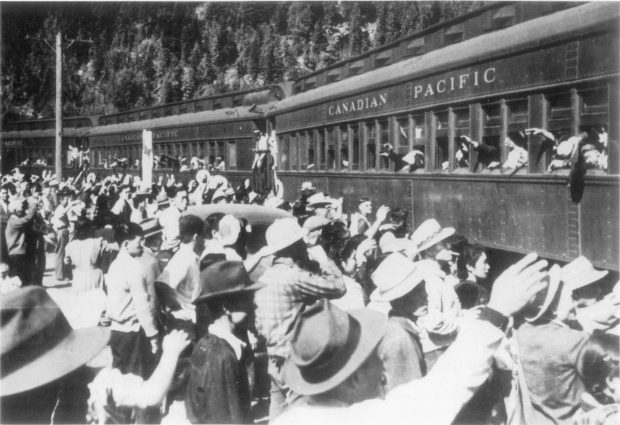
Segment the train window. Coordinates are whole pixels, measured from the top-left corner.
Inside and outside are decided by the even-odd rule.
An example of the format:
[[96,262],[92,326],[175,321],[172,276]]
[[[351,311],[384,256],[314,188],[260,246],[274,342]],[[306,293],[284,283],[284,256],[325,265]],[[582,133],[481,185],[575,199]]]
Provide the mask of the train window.
[[[456,108],[453,110],[454,116],[455,130],[454,135],[455,139],[454,160],[454,168],[456,169],[469,170],[469,152],[470,146],[460,136],[470,136],[470,110],[468,106],[463,108]],[[445,164],[442,168],[446,169]]]
[[603,126],[607,127],[608,123],[608,111],[609,99],[607,87],[598,87],[581,91],[580,90],[581,102],[581,110],[580,112],[582,125],[599,126]]
[[226,160],[225,151],[225,142],[223,141],[217,141],[216,145],[217,147],[217,149],[216,160],[218,156],[220,159],[220,160],[224,161]]
[[237,160],[236,141],[234,140],[229,140],[227,143],[227,154],[226,156],[227,160],[226,167],[229,169],[236,170],[237,168]]
[[407,153],[409,149],[409,117],[397,117],[396,120],[396,132],[394,142],[394,149],[396,153],[400,154]]
[[299,147],[297,135],[296,133],[291,133],[289,136],[289,170],[298,170],[298,163],[299,159],[298,150]]
[[345,170],[349,168],[350,164],[349,163],[349,134],[348,125],[342,125],[338,127],[340,140],[340,153],[341,169]]
[[572,104],[570,92],[563,92],[561,93],[552,94],[547,97],[549,108],[549,120],[555,123],[554,127],[559,127],[563,126],[570,127],[572,111]]
[[511,128],[511,124],[523,124],[527,125],[528,119],[528,102],[527,97],[523,99],[519,99],[507,101],[508,117],[508,121],[509,131],[516,131],[521,130],[524,126],[516,126],[513,128]]
[[317,161],[317,166],[316,164],[317,169],[324,170],[326,169],[326,148],[325,135],[324,130],[320,129],[315,131],[316,142],[317,156],[318,154]]
[[355,123],[350,126],[351,132],[351,138],[352,160],[352,164],[350,164],[350,170],[359,170],[361,161],[360,154],[360,125],[357,123]]
[[[387,119],[378,121],[378,131],[379,143],[381,147],[381,151],[385,151],[385,150],[390,142],[389,133],[389,121]],[[390,161],[388,156],[382,155],[380,160],[380,164],[381,170],[389,170],[390,165]]]
[[448,120],[449,116],[447,111],[443,111],[436,114],[436,169],[443,170],[447,170],[449,165],[448,124]]
[[305,169],[310,170],[315,170],[317,166],[315,154],[316,150],[316,131],[311,131],[306,133],[305,138],[306,138],[307,158],[307,163]]
[[483,105],[484,128],[488,128],[495,127],[499,127],[501,123],[500,108],[500,104],[498,103],[489,104]]
[[327,169],[332,170],[336,169],[336,152],[335,148],[336,142],[336,133],[334,127],[329,127],[326,132],[327,160]]
[[366,170],[372,170],[376,169],[376,126],[374,121],[369,121],[364,124],[365,129],[366,151],[367,162],[366,163]]
[[280,150],[279,148],[280,157],[280,161],[279,168],[283,170],[289,170],[289,144],[290,134],[285,134],[280,138],[279,142]]
[[308,161],[308,153],[309,139],[306,131],[302,132],[298,132],[297,134],[298,152],[299,160],[298,162],[300,171],[303,171],[307,169]]

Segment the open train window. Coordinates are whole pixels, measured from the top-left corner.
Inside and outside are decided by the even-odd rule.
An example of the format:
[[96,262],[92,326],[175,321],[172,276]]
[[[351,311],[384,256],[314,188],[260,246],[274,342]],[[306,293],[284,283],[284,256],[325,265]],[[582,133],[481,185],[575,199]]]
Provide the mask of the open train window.
[[349,159],[349,136],[348,125],[342,125],[338,127],[340,139],[340,147],[341,169],[346,170],[350,168]]
[[307,143],[306,145],[307,149],[307,163],[304,169],[315,170],[317,166],[316,161],[316,154],[315,156],[316,148],[316,139],[314,131],[310,131],[305,134],[305,136]]
[[448,111],[442,111],[435,114],[435,118],[436,126],[435,130],[436,138],[435,137],[436,145],[436,170],[448,170],[449,152],[448,127]]
[[572,106],[571,93],[567,91],[565,92],[555,93],[547,96],[547,99],[549,107],[549,115],[550,127],[570,127],[572,119]]
[[470,110],[469,105],[465,107],[461,107],[453,109],[455,128],[454,135],[455,139],[454,160],[454,166],[455,170],[464,171],[469,171],[469,154],[470,146],[463,141],[460,136],[470,136],[471,132],[470,127]]
[[327,138],[326,142],[327,150],[327,170],[336,170],[336,135],[334,127],[329,127],[326,132],[326,136]]
[[352,159],[352,164],[350,164],[350,170],[359,170],[361,161],[360,153],[360,125],[357,123],[355,123],[350,125],[351,133],[351,137]]
[[227,143],[227,154],[226,159],[227,163],[225,164],[227,169],[236,170],[237,168],[237,160],[236,141],[234,140],[229,140]]
[[324,170],[326,169],[326,165],[327,157],[326,150],[325,133],[323,129],[315,130],[316,139],[317,153],[317,159],[318,163],[317,165],[317,169]]
[[[383,119],[378,122],[378,129],[379,133],[378,135],[379,139],[379,143],[381,146],[383,151],[386,145],[390,143],[389,132],[389,123],[387,119]],[[390,161],[388,156],[382,155],[380,161],[380,170],[389,170],[390,166]]]
[[365,132],[366,148],[366,159],[367,157],[366,168],[368,170],[372,170],[376,169],[376,142],[377,144],[376,135],[376,126],[374,121],[369,121],[364,123]]
[[298,170],[298,163],[299,159],[298,150],[299,147],[297,134],[292,132],[289,136],[288,145],[289,143],[289,170]]
[[602,126],[608,127],[608,119],[609,97],[607,87],[596,87],[579,91],[581,102],[580,121],[581,125]]
[[289,134],[285,134],[279,138],[279,143],[280,163],[278,168],[282,170],[289,170],[289,141],[290,137]]
[[409,116],[399,117],[395,118],[396,132],[394,142],[394,149],[397,154],[406,154],[409,150]]

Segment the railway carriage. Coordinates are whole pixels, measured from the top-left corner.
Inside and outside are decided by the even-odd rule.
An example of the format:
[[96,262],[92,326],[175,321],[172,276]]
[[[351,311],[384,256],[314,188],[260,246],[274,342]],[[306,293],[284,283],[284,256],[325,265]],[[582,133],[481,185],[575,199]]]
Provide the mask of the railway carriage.
[[[548,130],[557,135],[574,136],[585,127],[607,133],[610,147],[617,146],[619,138],[618,103],[618,41],[619,5],[615,3],[592,3],[579,5],[466,39],[468,21],[446,25],[416,37],[411,37],[369,58],[375,69],[353,76],[350,69],[360,60],[353,60],[296,82],[303,89],[309,81],[312,88],[278,102],[269,119],[279,136],[278,171],[286,189],[294,191],[306,179],[335,196],[344,196],[346,209],[354,211],[357,199],[366,194],[380,203],[408,207],[414,226],[431,217],[455,226],[458,232],[489,247],[514,252],[537,251],[545,257],[566,261],[582,254],[594,260],[596,266],[618,270],[618,156],[612,149],[607,170],[588,170],[581,202],[572,202],[567,183],[569,170],[547,171],[553,153],[539,134],[526,136],[528,165],[515,173],[506,173],[491,165],[504,162],[508,154],[504,141],[508,135],[534,127]],[[381,149],[390,144],[396,153],[419,152],[424,154],[424,167],[412,173],[400,173]],[[513,17],[529,4],[512,4],[493,7],[474,16],[480,31],[480,22],[492,22],[498,17]],[[464,162],[457,157],[461,135],[488,146],[491,153],[469,149]],[[377,65],[377,60],[401,55],[393,64]],[[465,41],[450,43],[458,29]],[[423,50],[437,40],[443,40],[440,48]],[[341,79],[329,84],[330,76]]]

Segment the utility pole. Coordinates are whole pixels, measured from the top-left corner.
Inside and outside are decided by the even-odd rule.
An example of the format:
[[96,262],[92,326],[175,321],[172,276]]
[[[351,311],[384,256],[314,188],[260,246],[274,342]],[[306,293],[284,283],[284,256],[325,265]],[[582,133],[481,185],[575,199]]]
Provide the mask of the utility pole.
[[[56,177],[60,182],[62,179],[62,159],[63,115],[62,88],[63,90],[62,79],[62,57],[63,53],[62,42],[62,31],[58,29],[55,40],[55,46],[52,46],[45,38],[25,36],[27,40],[43,41],[55,54],[56,61],[55,72],[55,121],[55,171]],[[67,49],[76,42],[93,44],[92,40],[77,39],[65,40],[69,42]]]
[[62,36],[60,28],[56,35],[56,46],[55,50],[56,58],[56,81],[55,118],[56,122],[55,129],[55,171],[56,177],[59,182],[62,181],[62,145],[63,127],[62,96]]

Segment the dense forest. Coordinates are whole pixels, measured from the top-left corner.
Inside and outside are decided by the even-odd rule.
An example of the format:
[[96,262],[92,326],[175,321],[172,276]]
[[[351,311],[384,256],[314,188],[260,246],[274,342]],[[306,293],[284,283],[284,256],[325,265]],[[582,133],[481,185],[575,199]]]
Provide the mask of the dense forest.
[[55,86],[55,56],[52,49],[59,28],[64,35],[63,80],[64,114],[69,115],[116,112],[234,90],[257,87],[276,82],[293,80],[305,74],[482,6],[483,2],[448,1],[416,2],[220,2],[206,3],[184,2],[71,2],[59,3],[5,2],[0,5],[2,16],[2,111],[4,119],[47,117],[53,116]]

